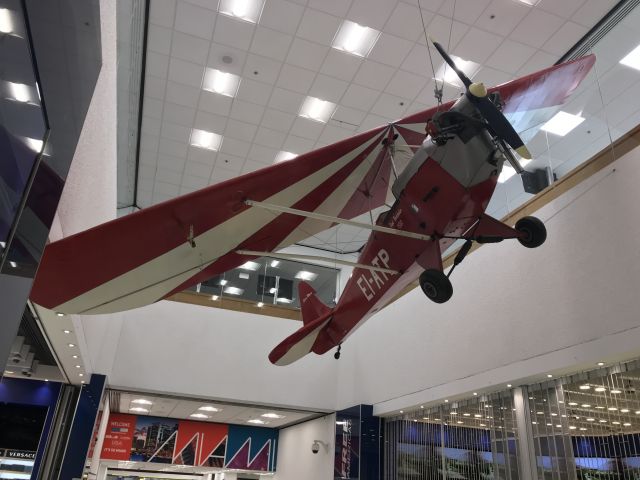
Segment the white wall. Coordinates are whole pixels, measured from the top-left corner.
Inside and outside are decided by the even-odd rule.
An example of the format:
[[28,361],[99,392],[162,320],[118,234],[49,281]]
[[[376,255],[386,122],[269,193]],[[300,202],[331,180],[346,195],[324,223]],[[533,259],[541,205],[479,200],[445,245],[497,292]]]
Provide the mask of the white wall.
[[538,214],[546,222],[549,240],[542,247],[530,251],[514,241],[485,246],[468,257],[453,275],[454,296],[447,305],[435,305],[426,300],[418,288],[371,319],[343,345],[341,364],[338,408],[358,403],[375,403],[374,413],[380,414],[462,393],[502,387],[516,379],[546,379],[546,375],[584,367],[593,368],[598,360],[609,361],[640,354],[640,247],[640,210],[638,206],[640,178],[640,149],[636,149],[611,167],[599,173],[572,191],[543,208]]
[[[325,480],[334,478],[333,472],[334,464],[335,436],[335,416],[333,414],[281,430],[279,434],[278,453],[275,480]],[[310,447],[315,439],[327,443],[320,448],[319,454],[313,454]]]

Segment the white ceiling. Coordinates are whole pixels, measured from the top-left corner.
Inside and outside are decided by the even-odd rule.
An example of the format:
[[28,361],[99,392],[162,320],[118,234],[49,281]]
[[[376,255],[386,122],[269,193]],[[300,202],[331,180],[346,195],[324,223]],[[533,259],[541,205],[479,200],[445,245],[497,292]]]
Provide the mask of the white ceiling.
[[[138,206],[143,208],[272,164],[277,153],[282,150],[300,154],[434,105],[432,73],[417,0],[266,0],[258,25],[219,14],[214,0],[151,0],[150,7],[138,185]],[[541,0],[535,8],[516,0],[419,0],[428,33],[446,45],[452,54],[482,64],[475,77],[490,85],[501,83],[554,64],[618,2],[614,0]],[[531,167],[551,165],[563,173],[570,168],[567,160],[579,151],[582,159],[606,145],[608,137],[599,88],[612,90],[607,102],[621,92],[619,79],[604,78],[631,46],[640,43],[637,22],[628,21],[624,33],[608,42],[606,54],[599,56],[596,70],[603,83],[587,79],[581,97],[595,120],[583,123],[579,132],[591,125],[593,134],[576,149],[572,134],[563,139],[538,136],[532,143],[532,151],[540,158]],[[344,18],[383,32],[366,59],[330,48],[334,36]],[[238,95],[233,99],[201,89],[205,66],[241,75]],[[309,244],[327,243],[342,250],[356,250],[368,236],[368,231],[341,226],[310,239]],[[520,180],[516,177],[499,187],[488,213],[500,217],[530,197],[523,190]],[[324,124],[297,116],[306,95],[318,97],[339,105],[331,120]],[[224,135],[219,153],[188,146],[192,127]],[[640,109],[622,99],[616,107],[630,114]],[[607,115],[609,120],[627,121],[630,115]],[[447,86],[444,98],[454,98],[458,91]],[[432,49],[435,70],[443,63]],[[221,60],[226,56],[233,58],[230,64]],[[627,72],[637,82],[640,75]]]

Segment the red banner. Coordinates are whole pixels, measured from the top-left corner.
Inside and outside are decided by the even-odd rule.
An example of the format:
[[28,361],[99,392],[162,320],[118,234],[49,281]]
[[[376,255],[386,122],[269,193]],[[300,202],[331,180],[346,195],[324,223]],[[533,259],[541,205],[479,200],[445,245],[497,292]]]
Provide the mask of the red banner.
[[106,431],[101,454],[101,458],[106,458],[116,460],[123,460],[127,461],[130,459],[133,437],[137,416],[133,415],[112,413],[110,416],[108,425]]

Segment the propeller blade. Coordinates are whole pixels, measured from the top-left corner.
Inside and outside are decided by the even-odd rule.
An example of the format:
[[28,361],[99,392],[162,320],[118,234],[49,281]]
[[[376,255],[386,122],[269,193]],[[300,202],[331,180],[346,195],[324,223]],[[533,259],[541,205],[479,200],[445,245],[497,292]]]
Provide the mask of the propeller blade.
[[434,46],[446,62],[453,70],[464,84],[467,89],[472,83],[471,81],[462,70],[459,69],[453,60],[444,49],[439,42],[432,39],[431,40]]

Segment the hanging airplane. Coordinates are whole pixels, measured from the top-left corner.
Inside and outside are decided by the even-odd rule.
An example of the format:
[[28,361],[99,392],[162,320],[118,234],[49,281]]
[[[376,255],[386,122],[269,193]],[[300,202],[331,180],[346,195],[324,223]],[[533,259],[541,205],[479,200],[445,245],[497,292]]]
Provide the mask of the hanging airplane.
[[[454,293],[449,275],[468,253],[473,243],[492,243],[514,238],[529,249],[540,246],[546,239],[545,225],[535,217],[523,217],[512,228],[485,213],[505,161],[520,174],[523,170],[512,150],[524,159],[531,157],[520,135],[531,138],[558,110],[595,64],[594,54],[558,65],[490,89],[469,79],[437,42],[432,42],[467,90],[460,98],[286,161],[141,210],[47,245],[30,298],[36,303],[60,313],[103,314],[136,308],[152,303],[262,256],[287,257],[277,251],[340,223],[372,230],[357,262],[337,262],[355,267],[335,308],[323,305],[310,285],[300,281],[299,289],[303,326],[272,350],[268,358],[276,365],[287,365],[309,353],[323,354],[337,346],[335,357],[339,358],[341,344],[348,336],[416,279],[427,297],[438,304],[448,301]],[[465,240],[448,275],[443,272],[442,253],[457,239]],[[413,156],[398,176],[393,155],[398,147],[410,148]],[[390,207],[371,224],[350,220],[385,204]],[[389,187],[395,200],[391,206],[386,204]]]

